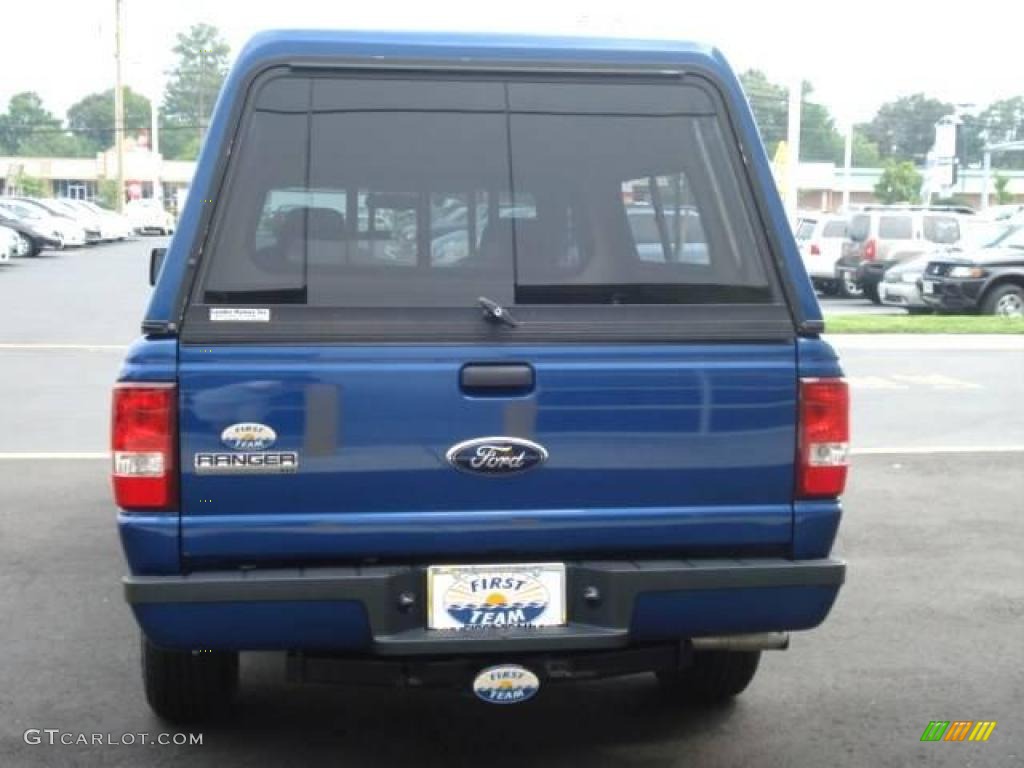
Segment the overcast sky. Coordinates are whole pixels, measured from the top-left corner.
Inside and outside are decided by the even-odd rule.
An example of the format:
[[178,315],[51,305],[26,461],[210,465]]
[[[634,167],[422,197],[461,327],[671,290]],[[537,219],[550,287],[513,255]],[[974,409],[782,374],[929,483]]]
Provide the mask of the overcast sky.
[[[738,70],[756,66],[781,83],[798,75],[814,83],[814,100],[827,104],[840,119],[868,120],[880,103],[918,90],[951,102],[985,104],[995,99],[1024,94],[1024,65],[1019,53],[1024,45],[1024,2],[979,0],[948,10],[933,0],[849,0],[834,2],[708,0],[704,2],[677,0],[640,3],[629,0],[517,0],[510,2],[447,0],[272,0],[126,0],[126,84],[149,93],[162,89],[164,71],[171,67],[175,34],[200,20],[220,27],[235,53],[256,30],[281,27],[435,29],[672,38],[709,42],[721,48]],[[82,95],[110,87],[113,80],[113,0],[22,0],[4,14],[4,73],[0,81],[0,108],[17,91],[36,90],[51,110],[61,115]]]

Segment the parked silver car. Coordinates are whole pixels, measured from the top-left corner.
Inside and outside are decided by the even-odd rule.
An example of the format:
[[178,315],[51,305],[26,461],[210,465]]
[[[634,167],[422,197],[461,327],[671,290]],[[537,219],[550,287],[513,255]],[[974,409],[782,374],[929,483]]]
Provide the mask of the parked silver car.
[[895,265],[886,271],[878,290],[881,303],[885,305],[902,307],[912,314],[932,312],[923,299],[919,287],[921,278],[930,259],[934,258],[935,253],[929,253]]

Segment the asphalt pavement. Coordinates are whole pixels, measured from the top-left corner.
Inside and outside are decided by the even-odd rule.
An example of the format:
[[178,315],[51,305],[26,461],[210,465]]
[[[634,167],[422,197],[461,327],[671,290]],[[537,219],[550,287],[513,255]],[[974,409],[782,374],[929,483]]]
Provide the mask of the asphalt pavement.
[[[170,732],[147,709],[139,681],[138,632],[119,590],[124,566],[113,520],[105,453],[109,388],[145,305],[148,250],[161,242],[153,238],[0,266],[0,368],[5,386],[0,414],[0,615],[4,617],[0,661],[0,765],[262,765],[330,763],[347,766],[456,765],[789,766],[1024,765],[1024,560],[1020,553],[1024,530],[1024,344],[1011,340],[834,338],[853,385],[856,456],[837,551],[849,561],[848,581],[828,621],[818,630],[796,635],[788,652],[766,653],[753,685],[733,706],[713,711],[689,710],[663,698],[649,676],[548,688],[528,707],[488,708],[462,693],[291,686],[281,682],[279,658],[258,654],[245,658],[239,706],[229,717],[201,728],[202,746],[28,744],[26,729],[95,734],[117,741],[127,734]],[[998,725],[987,743],[920,743],[921,734],[930,720],[996,720]]]

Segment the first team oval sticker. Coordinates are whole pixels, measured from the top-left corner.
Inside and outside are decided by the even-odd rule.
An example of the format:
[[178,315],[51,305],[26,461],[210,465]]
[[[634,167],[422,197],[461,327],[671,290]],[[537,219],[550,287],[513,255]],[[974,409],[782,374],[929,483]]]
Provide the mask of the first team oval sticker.
[[530,670],[519,665],[506,664],[489,667],[483,670],[473,680],[473,693],[484,702],[498,704],[512,704],[524,702],[534,697],[540,688],[539,678]]

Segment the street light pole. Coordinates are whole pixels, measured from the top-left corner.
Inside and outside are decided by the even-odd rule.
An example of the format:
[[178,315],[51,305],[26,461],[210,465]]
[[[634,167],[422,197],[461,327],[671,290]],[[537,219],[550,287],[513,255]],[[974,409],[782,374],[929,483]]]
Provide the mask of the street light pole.
[[983,155],[983,175],[981,199],[981,208],[983,211],[988,209],[989,205],[989,192],[991,180],[991,150],[986,146]]
[[123,35],[122,20],[122,0],[114,0],[115,8],[115,65],[114,120],[117,163],[117,184],[116,209],[119,213],[124,211],[125,179],[124,156],[124,106],[122,76],[122,39]]
[[853,128],[853,121],[849,120],[846,127],[844,149],[844,177],[842,197],[842,207],[844,211],[848,210],[850,204],[852,180],[851,176],[852,172]]

